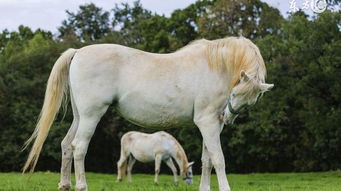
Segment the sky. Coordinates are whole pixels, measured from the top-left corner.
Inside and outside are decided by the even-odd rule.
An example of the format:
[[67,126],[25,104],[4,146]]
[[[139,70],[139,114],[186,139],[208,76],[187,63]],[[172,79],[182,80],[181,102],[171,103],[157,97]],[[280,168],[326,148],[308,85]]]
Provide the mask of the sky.
[[[93,2],[97,6],[109,11],[117,4],[124,2],[132,4],[135,0],[0,0],[0,31],[7,29],[11,31],[17,29],[19,25],[28,26],[34,30],[38,28],[51,31],[55,33],[60,25],[61,27],[61,22],[66,19],[66,15],[65,10],[68,10],[72,12],[76,12],[79,6]],[[143,7],[154,12],[168,16],[176,9],[182,9],[195,2],[197,0],[140,0]],[[262,0],[263,2],[267,2],[269,5],[278,8],[281,12],[283,16],[289,11],[290,2],[291,0]],[[300,7],[304,0],[294,0],[298,2],[296,7]]]

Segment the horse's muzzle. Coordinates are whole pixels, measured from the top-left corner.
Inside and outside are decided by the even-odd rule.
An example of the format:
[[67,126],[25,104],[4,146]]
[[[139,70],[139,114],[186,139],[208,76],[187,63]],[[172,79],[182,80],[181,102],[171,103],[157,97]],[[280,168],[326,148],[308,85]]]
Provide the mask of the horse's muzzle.
[[185,180],[186,184],[190,184],[188,185],[193,184],[193,179],[186,178]]

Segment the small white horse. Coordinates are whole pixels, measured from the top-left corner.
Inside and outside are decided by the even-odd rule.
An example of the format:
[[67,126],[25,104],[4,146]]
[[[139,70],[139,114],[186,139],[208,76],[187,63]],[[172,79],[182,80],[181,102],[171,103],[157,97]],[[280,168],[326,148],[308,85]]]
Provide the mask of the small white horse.
[[122,180],[127,170],[128,182],[132,182],[131,174],[132,168],[136,161],[137,160],[144,163],[148,162],[155,161],[155,175],[154,182],[157,183],[160,170],[161,161],[164,161],[171,170],[172,170],[174,178],[174,182],[177,183],[178,182],[177,173],[177,169],[174,164],[172,159],[174,159],[178,165],[180,169],[180,174],[183,178],[187,184],[193,184],[193,179],[192,166],[195,162],[188,162],[187,157],[182,147],[176,139],[171,135],[163,131],[160,131],[152,134],[148,134],[139,132],[132,131],[127,133],[122,136],[121,141],[121,153],[119,161],[117,162],[118,174],[117,181],[122,181]]
[[78,49],[69,49],[59,57],[52,69],[48,82],[43,106],[38,123],[31,137],[26,141],[26,147],[31,141],[35,140],[23,169],[24,171],[31,167],[32,172],[36,165],[44,142],[57,113],[62,103],[63,97],[69,93],[74,117],[73,122],[66,136],[61,144],[62,152],[61,177],[59,185],[59,190],[70,190],[72,157],[74,162],[77,191],[87,191],[84,162],[89,143],[99,121],[112,102],[119,113],[126,119],[138,125],[149,128],[192,127],[198,126],[203,138],[202,171],[200,186],[201,191],[210,191],[210,176],[213,165],[217,175],[220,191],[230,191],[225,170],[225,161],[220,142],[220,136],[224,123],[232,123],[244,106],[255,104],[259,96],[271,89],[274,85],[265,83],[266,68],[258,47],[246,38],[231,37],[212,41],[199,40],[173,53],[167,54],[155,54],[118,45],[110,44],[91,45]]

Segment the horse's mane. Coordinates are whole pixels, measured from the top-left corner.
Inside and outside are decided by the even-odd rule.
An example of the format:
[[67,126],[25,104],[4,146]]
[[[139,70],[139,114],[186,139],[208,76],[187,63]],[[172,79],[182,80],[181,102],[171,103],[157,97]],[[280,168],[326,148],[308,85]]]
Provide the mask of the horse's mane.
[[241,71],[245,71],[251,78],[257,80],[255,81],[263,82],[265,81],[266,69],[263,59],[257,46],[250,41],[250,40],[243,37],[227,37],[229,38],[220,39],[212,41],[208,44],[208,53],[209,67],[214,70],[221,71],[226,71],[229,76],[232,76],[231,84],[233,88],[237,84],[240,79],[240,75]]
[[254,79],[259,82],[264,82],[266,74],[266,68],[263,59],[257,46],[248,39],[243,37],[229,37],[227,38],[219,39],[211,41],[203,39],[194,41],[188,45],[182,48],[183,49],[199,44],[205,44],[207,48],[206,51],[206,55],[208,59],[210,69],[220,72],[226,72],[228,76],[231,76],[231,87],[233,87],[239,82],[240,78],[240,74],[242,70],[246,72],[248,76]]

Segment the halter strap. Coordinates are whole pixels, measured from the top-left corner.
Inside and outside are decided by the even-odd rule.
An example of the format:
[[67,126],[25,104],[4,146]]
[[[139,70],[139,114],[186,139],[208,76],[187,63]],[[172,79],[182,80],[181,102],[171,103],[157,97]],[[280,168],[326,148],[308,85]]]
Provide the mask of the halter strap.
[[234,110],[231,104],[230,97],[229,95],[227,106],[228,104],[228,108],[230,112],[231,113],[235,115],[237,115],[248,105],[246,104],[242,105],[239,109],[235,110],[235,108]]
[[183,180],[190,180],[194,178],[188,176],[186,172],[186,174],[184,178],[183,176]]

